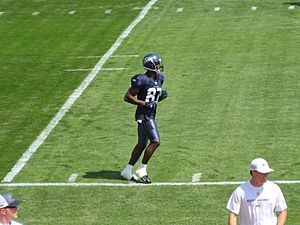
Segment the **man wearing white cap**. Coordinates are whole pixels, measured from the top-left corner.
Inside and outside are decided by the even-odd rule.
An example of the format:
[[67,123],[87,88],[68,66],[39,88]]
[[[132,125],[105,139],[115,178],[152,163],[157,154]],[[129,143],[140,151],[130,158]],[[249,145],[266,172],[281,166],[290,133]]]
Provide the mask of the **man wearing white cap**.
[[237,220],[239,217],[240,225],[283,225],[286,223],[287,215],[287,205],[282,192],[278,185],[272,182],[268,181],[268,174],[274,170],[270,168],[266,160],[262,158],[255,158],[250,165],[250,169],[251,179],[245,182],[236,189],[232,194],[227,204],[227,209],[229,210],[228,221],[228,225],[237,225]]
[[20,200],[14,200],[10,194],[0,194],[0,225],[23,225],[13,220],[17,218],[18,206],[21,202]]

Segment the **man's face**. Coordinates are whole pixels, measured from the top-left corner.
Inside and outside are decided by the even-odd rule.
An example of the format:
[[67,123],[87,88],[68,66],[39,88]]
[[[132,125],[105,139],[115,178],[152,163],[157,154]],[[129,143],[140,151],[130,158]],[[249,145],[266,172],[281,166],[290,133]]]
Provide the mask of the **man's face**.
[[269,173],[261,173],[257,171],[253,171],[254,173],[255,178],[262,183],[265,183],[267,181]]
[[6,213],[6,214],[9,218],[14,219],[18,218],[17,217],[18,209],[18,207],[7,207],[6,209],[5,207]]

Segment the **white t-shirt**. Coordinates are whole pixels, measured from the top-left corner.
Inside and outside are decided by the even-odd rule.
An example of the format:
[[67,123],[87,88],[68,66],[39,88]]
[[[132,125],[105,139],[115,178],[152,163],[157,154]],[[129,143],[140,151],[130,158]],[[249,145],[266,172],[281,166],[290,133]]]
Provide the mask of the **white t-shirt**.
[[[23,225],[15,221],[11,221],[9,225]],[[3,225],[1,222],[0,225]]]
[[254,187],[248,180],[237,188],[232,194],[227,204],[227,209],[237,215],[239,215],[240,225],[277,225],[277,217],[276,212],[281,212],[288,208],[285,199],[281,190],[279,186],[269,181],[265,182],[262,187]]

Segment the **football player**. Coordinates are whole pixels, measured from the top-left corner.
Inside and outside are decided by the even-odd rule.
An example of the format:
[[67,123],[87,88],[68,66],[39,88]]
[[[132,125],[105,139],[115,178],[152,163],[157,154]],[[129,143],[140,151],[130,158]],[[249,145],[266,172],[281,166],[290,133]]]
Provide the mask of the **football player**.
[[134,75],[131,79],[131,86],[125,94],[124,100],[130,104],[137,105],[135,116],[137,124],[138,142],[132,151],[129,162],[121,173],[122,177],[127,180],[135,181],[135,178],[132,172],[133,167],[139,159],[144,152],[141,164],[135,172],[138,177],[143,183],[147,184],[152,183],[147,172],[147,165],[150,159],[160,144],[160,138],[155,118],[158,102],[168,97],[168,92],[162,89],[164,81],[164,77],[162,73],[163,69],[163,65],[160,56],[154,53],[150,53],[143,57],[143,66],[147,71],[143,74]]

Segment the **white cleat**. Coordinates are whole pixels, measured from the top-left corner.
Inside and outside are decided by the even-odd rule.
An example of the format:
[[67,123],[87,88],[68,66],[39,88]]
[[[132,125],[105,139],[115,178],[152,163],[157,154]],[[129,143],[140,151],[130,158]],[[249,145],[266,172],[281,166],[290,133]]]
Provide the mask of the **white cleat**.
[[140,166],[140,167],[137,168],[136,173],[139,178],[141,178],[148,175],[147,174],[146,168]]
[[145,167],[138,167],[138,169],[136,171],[137,176],[139,177],[142,183],[146,184],[150,184],[151,182],[150,178],[149,178]]
[[125,179],[129,181],[135,181],[136,180],[134,176],[130,171],[124,169],[121,173],[121,176]]

